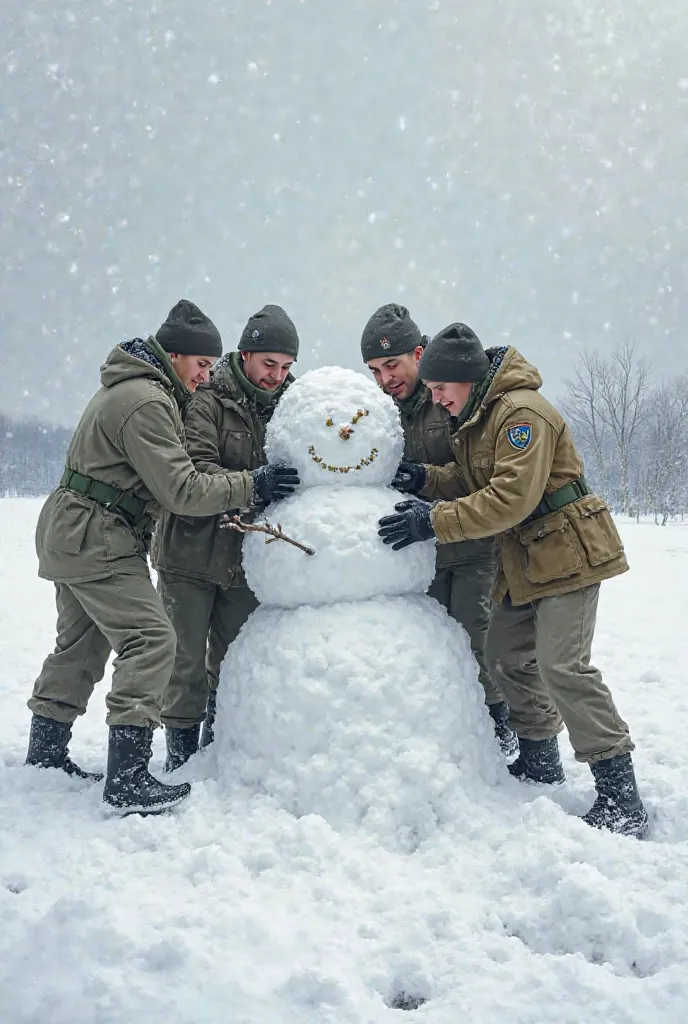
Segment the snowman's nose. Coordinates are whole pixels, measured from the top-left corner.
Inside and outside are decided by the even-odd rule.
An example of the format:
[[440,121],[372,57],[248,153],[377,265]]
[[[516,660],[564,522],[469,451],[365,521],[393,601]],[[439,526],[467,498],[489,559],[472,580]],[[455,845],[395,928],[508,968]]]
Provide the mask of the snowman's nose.
[[341,427],[339,431],[339,435],[342,440],[346,440],[350,439],[351,435],[353,434],[354,430],[352,426],[345,425]]

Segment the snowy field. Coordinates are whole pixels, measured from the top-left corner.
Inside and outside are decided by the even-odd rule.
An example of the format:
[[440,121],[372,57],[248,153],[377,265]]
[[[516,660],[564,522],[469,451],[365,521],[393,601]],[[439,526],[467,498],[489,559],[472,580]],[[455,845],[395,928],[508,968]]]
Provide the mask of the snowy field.
[[[263,797],[218,787],[212,747],[178,774],[194,782],[191,799],[167,816],[106,821],[101,810],[100,789],[55,773],[23,766],[29,723],[25,702],[43,657],[53,646],[54,613],[51,585],[36,579],[33,531],[41,501],[4,499],[0,505],[0,1021],[4,1024],[367,1024],[408,1020],[437,1024],[639,1024],[684,1022],[688,1013],[688,821],[687,682],[688,525],[621,524],[633,572],[604,585],[595,654],[633,731],[638,780],[652,820],[650,839],[644,842],[593,832],[573,817],[587,809],[594,795],[589,770],[573,761],[564,733],[562,747],[569,782],[554,793],[523,785],[506,776],[482,805],[469,804],[458,825],[442,827],[411,854],[394,851],[354,828],[339,834],[314,814],[297,820]],[[105,755],[104,682],[76,727],[71,751],[84,768],[102,767]],[[410,1010],[391,1008],[405,996],[424,1005]],[[155,771],[162,764],[162,736],[156,736]]]

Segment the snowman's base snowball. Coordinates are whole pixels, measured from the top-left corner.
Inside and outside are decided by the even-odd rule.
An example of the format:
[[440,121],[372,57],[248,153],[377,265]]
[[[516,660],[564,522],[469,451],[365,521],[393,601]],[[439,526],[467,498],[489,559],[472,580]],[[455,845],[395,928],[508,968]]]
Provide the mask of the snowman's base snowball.
[[504,771],[466,634],[431,597],[413,595],[290,610],[263,607],[254,612],[231,647],[222,669],[215,740],[220,779],[239,780],[271,795],[284,808],[297,815],[319,814],[338,830],[360,825],[392,843],[414,844],[431,834],[437,825],[456,820]]

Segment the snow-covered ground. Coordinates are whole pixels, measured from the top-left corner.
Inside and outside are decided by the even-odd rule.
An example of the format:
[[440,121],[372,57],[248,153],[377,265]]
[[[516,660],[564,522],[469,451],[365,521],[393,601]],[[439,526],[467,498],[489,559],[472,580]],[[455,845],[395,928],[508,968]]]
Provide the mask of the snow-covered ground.
[[[352,829],[340,835],[315,815],[295,819],[266,798],[217,787],[212,747],[180,772],[195,783],[190,800],[167,816],[108,820],[101,812],[100,789],[56,773],[23,767],[29,721],[25,702],[42,659],[54,642],[52,587],[36,578],[33,532],[40,501],[7,499],[0,501],[0,1016],[1,1024],[375,1024],[407,1019],[436,1024],[588,1024],[683,1023],[688,1013],[688,754],[684,740],[688,713],[686,610],[688,606],[688,525],[621,524],[633,572],[604,586],[595,652],[638,744],[635,766],[652,820],[651,838],[644,842],[592,832],[575,818],[594,797],[590,773],[573,760],[564,734],[561,745],[570,782],[554,793],[524,786],[507,777],[455,827],[445,825],[410,854],[384,848],[372,835]],[[104,765],[104,680],[85,718],[77,722],[71,752],[86,768]],[[415,1011],[390,1008],[401,992],[427,1001]],[[155,769],[161,766],[162,738],[157,736]]]

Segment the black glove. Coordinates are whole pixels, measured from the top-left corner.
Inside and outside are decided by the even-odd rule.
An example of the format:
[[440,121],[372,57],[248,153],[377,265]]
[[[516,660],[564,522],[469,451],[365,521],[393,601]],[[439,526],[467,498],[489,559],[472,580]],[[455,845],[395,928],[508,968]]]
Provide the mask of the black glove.
[[282,463],[275,463],[262,466],[252,471],[254,493],[260,501],[267,505],[271,502],[280,500],[294,493],[295,489],[300,483],[297,470]]
[[429,503],[417,498],[412,498],[395,505],[397,514],[384,517],[379,520],[379,528],[378,533],[384,544],[392,544],[392,550],[399,550],[413,543],[430,539],[435,536],[431,520],[431,511],[433,506]]
[[426,473],[424,465],[407,460],[402,460],[396,472],[395,478],[392,482],[392,487],[403,493],[416,493],[425,486],[426,478]]

